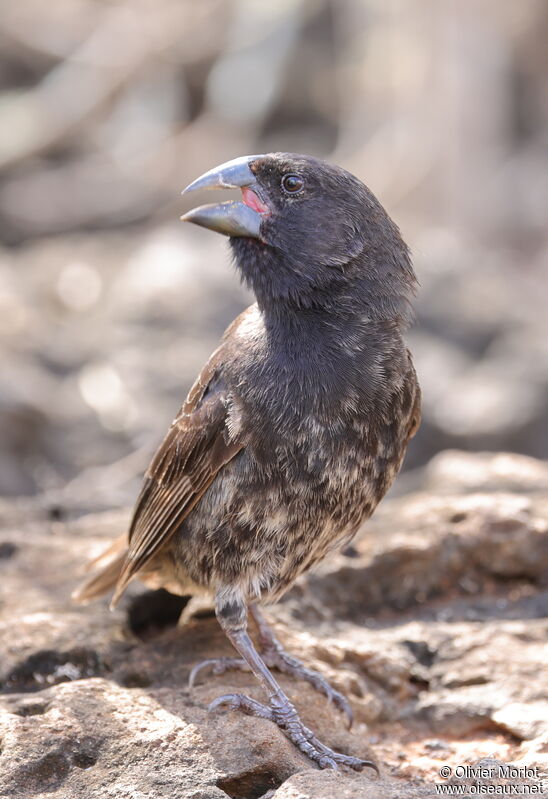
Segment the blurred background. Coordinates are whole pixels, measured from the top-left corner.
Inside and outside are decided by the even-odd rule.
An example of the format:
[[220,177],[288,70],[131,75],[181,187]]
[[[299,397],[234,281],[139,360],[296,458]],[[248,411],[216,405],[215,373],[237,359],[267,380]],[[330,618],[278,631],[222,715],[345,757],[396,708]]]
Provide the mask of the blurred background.
[[177,221],[188,206],[179,191],[203,171],[237,155],[274,150],[303,151],[333,160],[363,178],[395,219],[412,249],[419,280],[418,323],[409,334],[424,393],[424,422],[406,460],[406,469],[417,467],[443,448],[510,450],[548,457],[548,47],[548,4],[543,0],[197,0],[57,0],[53,3],[23,0],[3,4],[0,20],[0,494],[42,494],[55,510],[71,504],[95,508],[133,501],[141,475],[196,374],[229,321],[251,301],[230,264],[225,238]]

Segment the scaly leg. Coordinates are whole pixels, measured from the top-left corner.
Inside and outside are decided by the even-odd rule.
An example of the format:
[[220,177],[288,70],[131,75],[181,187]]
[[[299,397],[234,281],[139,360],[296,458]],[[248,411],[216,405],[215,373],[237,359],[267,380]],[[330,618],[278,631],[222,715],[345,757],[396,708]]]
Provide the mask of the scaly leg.
[[[259,632],[260,648],[261,657],[267,667],[277,669],[282,672],[307,681],[318,691],[326,696],[347,718],[348,728],[352,726],[353,714],[350,704],[344,695],[333,688],[327,680],[318,672],[306,667],[297,659],[286,652],[256,605],[251,603],[249,610]],[[191,671],[189,678],[189,687],[193,687],[198,675],[203,669],[209,668],[215,676],[234,669],[245,671],[251,671],[249,664],[243,658],[225,657],[205,660],[195,666]]]
[[236,694],[223,695],[212,702],[208,709],[213,710],[222,706],[271,720],[278,725],[284,733],[301,751],[322,768],[337,768],[342,765],[358,770],[368,767],[378,771],[373,762],[335,752],[320,742],[316,736],[302,723],[295,708],[271,674],[267,666],[257,652],[247,632],[247,611],[243,601],[236,600],[226,601],[218,597],[216,607],[217,618],[227,636],[267,693],[269,698],[268,705],[264,705],[244,695]]

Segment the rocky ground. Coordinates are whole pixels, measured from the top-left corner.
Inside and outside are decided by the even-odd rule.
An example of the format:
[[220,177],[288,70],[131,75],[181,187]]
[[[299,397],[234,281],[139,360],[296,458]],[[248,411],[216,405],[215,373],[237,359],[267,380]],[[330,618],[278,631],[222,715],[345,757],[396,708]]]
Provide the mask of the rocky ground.
[[[282,675],[279,679],[306,721],[329,746],[377,761],[381,775],[323,772],[310,765],[270,722],[229,713],[207,714],[207,705],[218,694],[241,690],[260,700],[261,692],[247,673],[231,673],[202,680],[191,692],[187,687],[188,670],[200,659],[232,653],[214,618],[205,610],[176,627],[176,621],[184,603],[161,593],[145,595],[137,584],[112,615],[105,600],[82,608],[69,600],[83,563],[126,525],[128,511],[82,513],[40,500],[6,501],[0,508],[0,775],[0,796],[12,799],[109,799],[227,799],[336,799],[435,797],[437,784],[475,785],[454,775],[458,765],[494,767],[500,762],[530,768],[527,786],[540,785],[540,772],[548,766],[548,656],[546,645],[548,598],[548,464],[523,456],[453,452],[438,455],[425,469],[402,476],[399,495],[387,500],[353,545],[304,579],[269,613],[286,648],[323,673],[351,699],[357,721],[348,733],[341,716],[307,685]],[[443,766],[454,770],[449,781],[438,774]],[[524,786],[523,778],[494,780]]]

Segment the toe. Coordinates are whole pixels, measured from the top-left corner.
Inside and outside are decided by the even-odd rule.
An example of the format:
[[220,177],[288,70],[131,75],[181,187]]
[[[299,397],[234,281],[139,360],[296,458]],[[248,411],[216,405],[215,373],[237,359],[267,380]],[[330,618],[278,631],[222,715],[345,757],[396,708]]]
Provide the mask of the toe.
[[227,671],[233,669],[248,670],[247,664],[241,658],[234,658],[226,657],[224,658],[215,658],[202,661],[193,667],[189,675],[188,682],[188,688],[190,689],[195,685],[197,676],[204,670],[209,669],[213,674],[218,675],[222,674]]
[[[317,753],[317,757],[314,758],[321,768],[331,767],[337,768],[344,766],[357,771],[360,771],[367,767],[373,769],[379,776],[379,771],[377,766],[373,762],[337,752],[333,750],[318,739],[311,730],[302,725],[301,730],[308,743]],[[335,763],[335,766],[330,765],[331,761]],[[327,765],[321,765],[324,761]]]
[[347,729],[351,730],[354,718],[353,712],[350,704],[348,700],[344,695],[333,689],[329,686],[331,692],[326,694],[329,700],[333,703],[336,708],[346,716]]
[[225,694],[213,700],[208,707],[208,712],[212,712],[221,708],[229,710],[237,710],[249,715],[273,720],[273,712],[269,707],[249,697],[239,694]]
[[208,712],[213,712],[221,708],[231,710],[236,710],[240,709],[241,701],[240,695],[236,694],[226,694],[218,697],[211,702],[208,707]]
[[318,764],[321,769],[325,769],[329,768],[334,770],[338,770],[338,766],[336,761],[332,758],[325,756],[323,756],[318,758]]
[[190,672],[188,679],[188,688],[191,689],[193,688],[197,677],[199,673],[205,669],[210,667],[214,662],[214,660],[204,660],[193,667]]

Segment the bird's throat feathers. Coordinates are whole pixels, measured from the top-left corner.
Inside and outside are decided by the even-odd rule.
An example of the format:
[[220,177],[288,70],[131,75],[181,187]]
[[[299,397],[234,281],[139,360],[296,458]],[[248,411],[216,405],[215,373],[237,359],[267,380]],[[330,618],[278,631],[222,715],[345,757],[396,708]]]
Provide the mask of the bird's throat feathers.
[[297,326],[304,311],[318,319],[324,314],[326,322],[345,324],[345,320],[367,317],[371,322],[387,322],[405,330],[413,317],[412,301],[417,283],[406,246],[398,236],[397,246],[381,252],[366,246],[345,263],[322,263],[311,255],[309,259],[301,257],[297,259],[290,253],[249,238],[231,238],[230,242],[237,268],[245,284],[254,292],[259,307],[266,318]]

